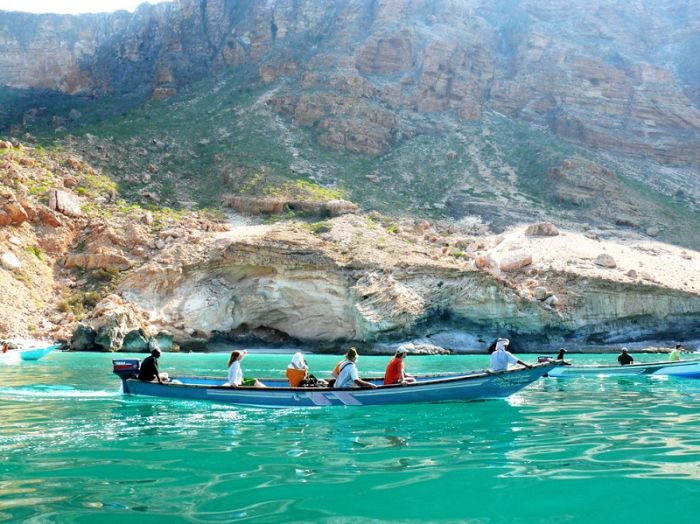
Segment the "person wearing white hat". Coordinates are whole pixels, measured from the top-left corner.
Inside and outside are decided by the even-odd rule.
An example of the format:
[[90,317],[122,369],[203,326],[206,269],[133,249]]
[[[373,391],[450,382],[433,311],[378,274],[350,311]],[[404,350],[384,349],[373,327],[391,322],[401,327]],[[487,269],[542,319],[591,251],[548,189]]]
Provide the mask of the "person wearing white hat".
[[510,364],[519,364],[527,368],[533,367],[519,359],[506,350],[506,349],[510,342],[508,339],[500,338],[497,341],[495,350],[491,355],[491,363],[490,367],[492,371],[502,371],[507,370]]
[[291,361],[287,368],[286,373],[290,387],[298,387],[307,376],[308,374],[308,366],[301,352],[295,352]]
[[388,364],[385,371],[384,385],[397,384],[405,385],[406,384],[415,382],[415,378],[405,373],[404,364],[404,360],[408,353],[408,351],[404,348],[400,348],[396,351],[395,355]]
[[634,359],[633,358],[629,353],[627,348],[623,347],[620,354],[617,359],[619,364],[622,365],[629,365],[634,363]]

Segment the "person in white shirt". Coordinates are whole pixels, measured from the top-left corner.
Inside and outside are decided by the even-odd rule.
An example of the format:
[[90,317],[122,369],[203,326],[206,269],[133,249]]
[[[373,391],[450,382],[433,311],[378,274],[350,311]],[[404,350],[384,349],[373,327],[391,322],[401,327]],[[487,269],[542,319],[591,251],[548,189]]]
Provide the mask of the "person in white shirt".
[[336,388],[353,388],[357,387],[362,388],[377,388],[375,384],[360,379],[356,363],[358,356],[356,348],[350,348],[345,355],[345,360],[338,365],[338,376],[333,387]]
[[495,351],[491,355],[491,363],[490,367],[492,371],[502,371],[507,370],[510,364],[519,364],[528,368],[532,367],[531,365],[527,364],[510,353],[506,349],[510,342],[508,339],[502,338],[498,338]]
[[244,379],[241,367],[241,362],[247,354],[246,350],[240,351],[236,350],[231,353],[228,363],[228,381],[224,385],[232,387],[244,386],[265,387],[261,382],[256,379],[248,378],[250,379]]

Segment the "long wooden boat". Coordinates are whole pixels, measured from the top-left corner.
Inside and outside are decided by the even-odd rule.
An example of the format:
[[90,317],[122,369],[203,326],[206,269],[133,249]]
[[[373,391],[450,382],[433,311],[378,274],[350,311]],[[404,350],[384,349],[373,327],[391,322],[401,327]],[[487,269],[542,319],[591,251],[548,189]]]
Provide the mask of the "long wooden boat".
[[17,349],[11,349],[4,353],[0,353],[0,362],[8,363],[19,362],[20,360],[27,361],[38,360],[61,346],[57,344],[48,345],[16,348]]
[[642,375],[655,376],[664,375],[691,378],[700,378],[700,359],[692,360],[670,361],[624,365],[599,365],[581,366],[569,365],[559,366],[548,372],[548,377],[564,378],[586,376],[597,376],[601,377],[612,376],[638,376]]
[[504,398],[522,389],[554,369],[559,363],[540,363],[530,368],[518,367],[507,371],[495,372],[480,370],[458,373],[417,377],[416,384],[382,386],[382,379],[365,379],[380,386],[374,389],[313,387],[289,387],[286,379],[260,379],[266,387],[225,387],[225,378],[171,376],[168,383],[146,382],[134,378],[141,364],[138,359],[113,360],[113,372],[121,378],[125,394],[192,400],[207,400],[244,406],[278,408],[293,407],[346,406],[362,406]]

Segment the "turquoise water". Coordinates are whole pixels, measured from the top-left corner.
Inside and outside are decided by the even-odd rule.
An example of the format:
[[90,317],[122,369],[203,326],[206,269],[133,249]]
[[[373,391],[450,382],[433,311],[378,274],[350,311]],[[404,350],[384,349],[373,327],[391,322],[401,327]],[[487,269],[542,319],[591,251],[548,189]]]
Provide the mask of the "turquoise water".
[[[700,380],[669,378],[611,378],[543,379],[504,401],[356,408],[346,407],[303,410],[261,410],[208,403],[124,397],[119,393],[120,381],[111,374],[111,354],[54,353],[39,361],[0,366],[0,522],[194,522],[390,522],[549,523],[591,522],[680,523],[697,521],[700,498]],[[227,354],[164,354],[160,361],[162,371],[223,376]],[[486,366],[487,356],[408,356],[408,372],[456,371]],[[244,362],[245,376],[281,375],[291,355],[250,353]],[[317,376],[332,368],[340,357],[309,355],[308,360]],[[381,374],[388,358],[361,356],[361,371]],[[614,361],[614,355],[572,356],[577,362],[602,363]],[[660,360],[658,355],[635,356],[638,361]]]

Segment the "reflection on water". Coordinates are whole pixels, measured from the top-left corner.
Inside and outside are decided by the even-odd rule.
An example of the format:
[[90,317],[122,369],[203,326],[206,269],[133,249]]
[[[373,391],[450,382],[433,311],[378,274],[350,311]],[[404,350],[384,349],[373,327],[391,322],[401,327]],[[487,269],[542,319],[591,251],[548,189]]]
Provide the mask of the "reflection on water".
[[[39,366],[0,368],[2,415],[0,437],[0,520],[50,522],[111,522],[125,517],[210,522],[247,521],[333,521],[340,516],[374,521],[428,521],[517,522],[524,507],[532,521],[564,522],[584,516],[603,523],[615,514],[615,501],[600,494],[628,488],[631,481],[639,493],[673,490],[676,504],[659,512],[658,521],[687,520],[699,494],[700,476],[700,381],[649,378],[541,380],[505,401],[357,408],[264,410],[205,403],[124,397],[118,393],[119,381],[109,374],[109,355],[55,354]],[[218,356],[201,356],[188,362],[183,356],[168,355],[170,362],[187,371],[216,370]],[[287,355],[265,355],[269,374],[286,366]],[[417,366],[450,369],[446,357],[430,357],[412,365]],[[556,493],[567,488],[567,504],[535,497],[533,493]],[[371,372],[380,371],[385,359],[365,357],[362,365]],[[493,505],[505,491],[513,505]],[[456,357],[453,362],[479,367],[467,357]],[[654,509],[638,513],[651,520]]]

